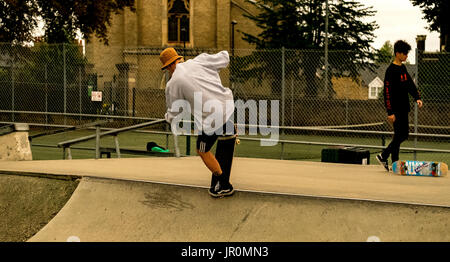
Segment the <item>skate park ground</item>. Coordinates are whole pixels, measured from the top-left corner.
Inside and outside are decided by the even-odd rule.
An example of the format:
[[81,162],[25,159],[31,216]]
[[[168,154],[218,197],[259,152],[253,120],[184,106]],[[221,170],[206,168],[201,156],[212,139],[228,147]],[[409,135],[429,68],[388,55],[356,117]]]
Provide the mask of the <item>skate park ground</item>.
[[[18,161],[1,161],[0,168],[3,182],[5,178],[18,177],[29,179],[55,179],[59,181],[70,181],[51,191],[55,200],[60,192],[74,190],[70,198],[52,206],[56,210],[47,224],[35,227],[35,233],[26,241],[74,241],[89,242],[93,241],[160,242],[238,242],[242,241],[275,242],[314,242],[417,241],[450,241],[450,229],[448,219],[450,212],[450,180],[446,177],[404,177],[385,172],[382,167],[375,165],[356,165],[283,160],[258,159],[238,157],[233,162],[232,182],[236,190],[235,196],[219,199],[210,198],[207,191],[210,181],[209,172],[198,157],[176,158],[143,158]],[[46,192],[40,192],[35,198],[40,194],[50,195]]]

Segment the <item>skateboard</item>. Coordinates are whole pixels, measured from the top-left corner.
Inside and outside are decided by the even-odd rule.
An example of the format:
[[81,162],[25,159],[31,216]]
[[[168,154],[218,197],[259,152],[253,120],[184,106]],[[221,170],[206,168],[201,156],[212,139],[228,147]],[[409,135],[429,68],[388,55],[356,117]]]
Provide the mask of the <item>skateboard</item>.
[[393,173],[402,175],[411,176],[432,176],[437,177],[446,176],[448,171],[448,165],[442,162],[422,161],[408,161],[400,160],[392,163],[392,169]]

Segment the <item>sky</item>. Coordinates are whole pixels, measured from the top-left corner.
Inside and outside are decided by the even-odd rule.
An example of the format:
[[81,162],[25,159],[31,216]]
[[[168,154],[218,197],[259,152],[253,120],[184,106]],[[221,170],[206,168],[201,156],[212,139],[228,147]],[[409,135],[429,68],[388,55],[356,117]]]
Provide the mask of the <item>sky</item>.
[[426,35],[427,37],[425,43],[425,51],[439,51],[439,43],[440,45],[439,33],[435,32],[431,32],[427,29],[428,23],[423,17],[424,16],[421,10],[418,6],[414,6],[409,0],[356,0],[358,1],[366,6],[373,6],[373,10],[377,11],[376,15],[369,18],[369,21],[375,21],[379,27],[375,32],[375,37],[373,47],[377,49],[381,48],[386,41],[390,41],[392,45],[397,40],[404,40],[410,44],[412,49],[408,57],[409,62],[414,64],[415,62],[416,35]]

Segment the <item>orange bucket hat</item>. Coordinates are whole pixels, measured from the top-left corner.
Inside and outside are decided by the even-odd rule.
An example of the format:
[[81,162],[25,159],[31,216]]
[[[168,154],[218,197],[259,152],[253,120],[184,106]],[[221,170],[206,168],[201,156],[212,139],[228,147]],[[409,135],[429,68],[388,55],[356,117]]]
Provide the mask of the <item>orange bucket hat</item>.
[[178,55],[175,49],[170,47],[171,48],[166,48],[165,50],[160,53],[160,57],[159,57],[163,65],[161,68],[162,70],[178,59],[183,58],[183,57]]

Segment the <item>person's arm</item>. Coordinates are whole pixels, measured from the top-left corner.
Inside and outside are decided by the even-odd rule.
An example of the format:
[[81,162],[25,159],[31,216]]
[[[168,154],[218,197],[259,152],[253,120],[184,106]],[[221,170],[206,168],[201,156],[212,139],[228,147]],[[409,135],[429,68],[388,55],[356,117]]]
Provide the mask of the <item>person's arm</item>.
[[181,112],[178,111],[174,111],[173,106],[174,106],[174,102],[180,99],[183,99],[183,95],[180,91],[180,88],[176,85],[178,84],[172,82],[166,86],[165,94],[166,100],[166,106],[167,112],[166,110],[165,117],[166,121],[170,124],[175,117]]
[[419,93],[415,84],[408,72],[406,72],[407,76],[408,93],[412,96],[417,103],[419,108],[421,108],[423,104],[422,99],[421,101],[420,93]]
[[230,60],[228,52],[225,50],[215,54],[210,55],[212,54],[202,53],[193,60],[203,65],[204,66],[212,69],[218,71],[221,69],[226,68],[228,65]]
[[392,102],[392,86],[393,80],[392,73],[391,73],[388,68],[388,71],[386,71],[384,83],[384,100],[385,106],[388,116],[393,115]]
[[387,120],[388,122],[393,123],[395,122],[395,114],[393,113],[392,102],[392,87],[394,76],[393,78],[392,72],[388,69],[385,74],[384,87],[384,97],[385,107],[388,115]]

